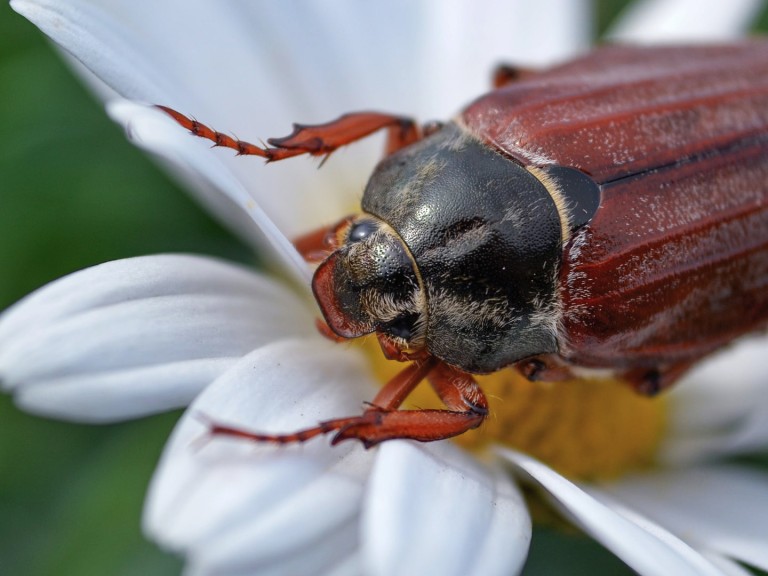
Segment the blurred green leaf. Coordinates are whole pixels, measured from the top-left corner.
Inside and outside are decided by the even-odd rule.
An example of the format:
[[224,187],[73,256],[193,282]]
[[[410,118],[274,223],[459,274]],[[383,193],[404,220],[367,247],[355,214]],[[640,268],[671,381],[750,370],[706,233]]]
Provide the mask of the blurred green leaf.
[[4,521],[0,525],[0,556],[3,573],[17,575],[150,574],[179,574],[180,561],[165,554],[143,539],[139,530],[142,505],[147,483],[164,443],[178,415],[171,414],[122,425],[94,427],[49,421],[26,415],[15,409],[6,396],[0,399],[0,419],[3,423],[3,434],[0,438],[0,510]]
[[613,576],[631,576],[635,573],[608,551],[591,539],[580,533],[567,533],[561,530],[540,526],[534,529],[528,560],[522,576],[593,576],[597,574],[609,574]]

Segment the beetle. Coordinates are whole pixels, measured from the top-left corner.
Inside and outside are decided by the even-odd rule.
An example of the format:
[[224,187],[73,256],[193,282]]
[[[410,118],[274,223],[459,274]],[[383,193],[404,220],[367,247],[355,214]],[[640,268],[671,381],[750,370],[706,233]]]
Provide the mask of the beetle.
[[[376,167],[362,195],[361,213],[296,240],[297,249],[310,261],[319,262],[311,284],[324,319],[322,330],[339,341],[375,333],[387,358],[411,363],[384,387],[362,415],[337,419],[291,434],[260,434],[211,423],[211,432],[269,442],[301,442],[322,434],[335,433],[332,443],[355,438],[368,447],[395,437],[429,441],[452,437],[483,423],[489,406],[474,376],[514,366],[531,380],[570,378],[601,369],[616,373],[641,393],[654,394],[669,386],[697,361],[739,337],[768,326],[768,41],[753,40],[729,45],[645,47],[608,45],[578,59],[538,72],[502,67],[495,76],[495,89],[472,102],[450,122],[420,127],[410,118],[372,112],[350,113],[322,126],[294,125],[293,133],[261,147],[224,135],[167,107],[160,107],[194,134],[239,152],[275,161],[302,154],[322,156],[378,130],[388,130],[387,155]],[[426,378],[446,405],[446,410],[398,410],[407,395]]]

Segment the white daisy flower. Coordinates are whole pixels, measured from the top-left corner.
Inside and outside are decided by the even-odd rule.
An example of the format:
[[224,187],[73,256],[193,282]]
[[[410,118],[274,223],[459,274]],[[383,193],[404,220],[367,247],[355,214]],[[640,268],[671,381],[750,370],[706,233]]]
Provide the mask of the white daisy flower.
[[[283,280],[208,258],[177,255],[150,256],[108,263],[68,276],[30,295],[0,316],[0,381],[25,410],[65,419],[104,423],[191,404],[169,441],[150,488],[145,511],[145,532],[162,546],[186,557],[188,574],[513,574],[522,570],[531,536],[531,518],[518,485],[535,486],[576,524],[641,574],[743,574],[740,562],[768,571],[767,475],[743,466],[715,464],[712,459],[765,447],[768,440],[768,380],[760,366],[768,338],[751,340],[702,364],[662,400],[638,398],[614,382],[544,386],[528,383],[506,370],[481,380],[495,415],[480,432],[465,435],[458,444],[393,441],[367,452],[354,442],[331,447],[321,438],[300,446],[275,447],[219,437],[199,446],[207,428],[199,414],[251,430],[289,432],[325,419],[357,413],[388,375],[377,355],[326,341],[314,331],[315,309],[306,289],[309,272],[288,239],[352,212],[376,156],[376,143],[356,145],[318,169],[310,162],[298,160],[265,166],[192,138],[164,115],[141,102],[161,103],[194,115],[219,129],[237,129],[240,135],[282,135],[292,121],[321,122],[351,110],[380,109],[425,119],[447,117],[487,87],[488,72],[499,59],[541,65],[567,57],[588,47],[590,6],[587,1],[453,3],[392,1],[377,5],[338,0],[315,3],[169,1],[13,0],[11,4],[62,47],[137,145],[154,154],[229,225],[281,267]],[[682,21],[687,40],[739,34],[761,3],[680,1],[638,3],[614,30],[617,38],[682,39],[679,25],[665,26],[672,16]]]

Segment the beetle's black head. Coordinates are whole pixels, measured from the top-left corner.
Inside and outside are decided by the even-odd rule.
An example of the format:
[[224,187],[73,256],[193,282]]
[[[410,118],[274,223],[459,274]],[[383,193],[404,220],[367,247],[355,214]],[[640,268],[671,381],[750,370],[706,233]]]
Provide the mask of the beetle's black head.
[[328,325],[339,337],[352,338],[376,331],[387,335],[402,349],[414,348],[423,337],[425,307],[422,287],[409,251],[398,235],[390,226],[373,216],[364,214],[352,219],[337,231],[339,247],[317,268],[313,281],[313,290]]

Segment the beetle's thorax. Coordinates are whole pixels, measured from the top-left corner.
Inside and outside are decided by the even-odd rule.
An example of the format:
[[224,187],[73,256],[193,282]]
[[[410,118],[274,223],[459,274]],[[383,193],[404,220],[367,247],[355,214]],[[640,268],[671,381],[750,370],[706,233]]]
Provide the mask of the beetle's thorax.
[[452,365],[471,372],[490,372],[529,356],[556,351],[557,308],[555,282],[560,263],[563,235],[557,207],[546,187],[526,169],[470,136],[464,129],[451,122],[436,133],[386,158],[378,165],[367,186],[361,203],[364,211],[387,223],[403,242],[414,265],[414,275],[422,285],[425,313],[420,316],[423,323],[425,344],[430,353]]

